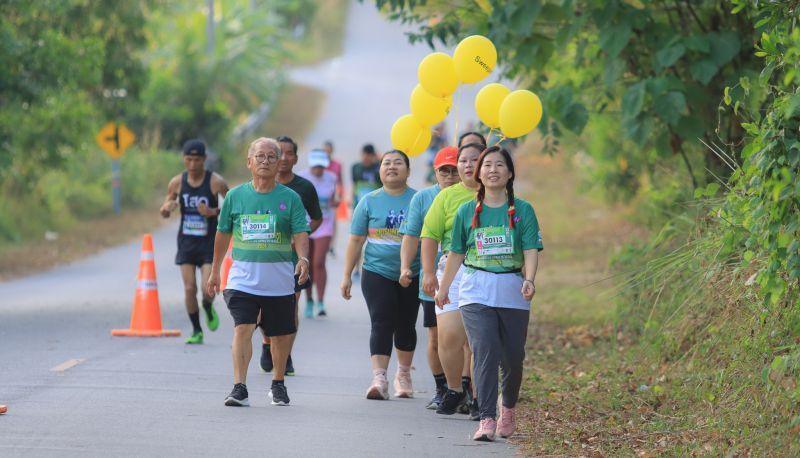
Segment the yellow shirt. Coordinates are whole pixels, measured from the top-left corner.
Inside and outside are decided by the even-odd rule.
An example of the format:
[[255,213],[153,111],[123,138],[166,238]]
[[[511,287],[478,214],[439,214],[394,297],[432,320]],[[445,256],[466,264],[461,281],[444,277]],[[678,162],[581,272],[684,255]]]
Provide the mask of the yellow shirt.
[[458,208],[465,203],[474,199],[476,192],[466,186],[462,183],[458,183],[443,190],[435,197],[425,217],[420,237],[432,239],[441,243],[443,253],[449,252],[452,238],[452,231],[454,219]]

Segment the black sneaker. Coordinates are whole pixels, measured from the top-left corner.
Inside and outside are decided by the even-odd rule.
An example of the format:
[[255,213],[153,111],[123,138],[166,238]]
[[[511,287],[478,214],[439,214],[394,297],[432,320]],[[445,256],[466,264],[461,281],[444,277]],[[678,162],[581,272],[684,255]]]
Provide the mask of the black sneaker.
[[470,391],[464,390],[465,395],[461,403],[458,405],[457,410],[458,413],[468,415],[470,412],[470,405],[472,401],[472,395]]
[[479,421],[480,419],[480,414],[478,402],[477,398],[473,398],[473,399],[469,406],[469,410],[470,420],[475,421]]
[[268,395],[270,397],[272,405],[288,406],[290,402],[286,388],[284,384],[277,384],[273,383],[269,392]]
[[262,344],[262,352],[260,360],[260,366],[263,371],[267,373],[272,372],[273,368],[273,364],[271,352],[269,344]]
[[290,354],[287,359],[286,365],[285,368],[285,375],[288,376],[294,376],[295,374],[295,368],[294,370],[291,354]]
[[246,385],[242,383],[238,383],[234,385],[233,389],[229,395],[225,399],[225,406],[236,406],[240,407],[245,406],[249,406],[248,393]]
[[429,402],[426,407],[426,409],[431,410],[436,410],[441,402],[446,392],[446,388],[442,387],[443,388],[437,388],[434,396]]
[[437,414],[451,415],[455,414],[459,406],[463,401],[466,396],[466,392],[458,392],[448,389],[441,402],[436,410]]

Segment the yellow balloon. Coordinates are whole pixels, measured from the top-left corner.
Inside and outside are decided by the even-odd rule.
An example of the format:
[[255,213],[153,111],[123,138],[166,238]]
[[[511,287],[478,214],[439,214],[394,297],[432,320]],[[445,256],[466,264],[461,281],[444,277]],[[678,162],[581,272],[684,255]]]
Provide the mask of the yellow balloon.
[[402,151],[411,157],[417,156],[426,150],[431,140],[431,133],[430,129],[420,124],[413,115],[407,114],[397,119],[392,127],[390,137],[393,148]]
[[411,113],[423,126],[430,127],[442,121],[448,115],[452,102],[452,96],[448,96],[444,98],[435,97],[427,92],[419,83],[412,92],[410,99],[410,107]]
[[514,138],[522,136],[530,132],[537,126],[541,119],[542,115],[542,105],[538,96],[532,92],[527,90],[516,90],[507,95],[501,104],[499,114],[500,128],[504,136],[508,138]]
[[420,63],[418,69],[418,76],[420,83],[427,92],[436,97],[445,97],[451,95],[456,89],[458,85],[458,79],[452,57],[442,52],[434,52],[425,57]]
[[501,104],[505,98],[511,91],[503,85],[498,83],[492,83],[483,87],[476,96],[475,103],[475,108],[479,118],[484,124],[491,128],[496,128],[500,127],[499,113]]
[[453,55],[453,59],[457,76],[462,83],[469,84],[475,83],[483,79],[489,75],[495,67],[497,60],[497,52],[493,43],[486,37],[479,35],[473,35],[462,40],[456,48]]

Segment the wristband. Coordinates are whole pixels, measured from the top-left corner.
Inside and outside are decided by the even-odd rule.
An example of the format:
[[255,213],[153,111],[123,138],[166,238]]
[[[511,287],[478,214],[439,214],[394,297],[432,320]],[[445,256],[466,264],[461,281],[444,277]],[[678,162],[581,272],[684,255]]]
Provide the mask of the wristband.
[[310,262],[308,258],[306,257],[299,257],[298,260],[304,261],[308,267],[310,264]]

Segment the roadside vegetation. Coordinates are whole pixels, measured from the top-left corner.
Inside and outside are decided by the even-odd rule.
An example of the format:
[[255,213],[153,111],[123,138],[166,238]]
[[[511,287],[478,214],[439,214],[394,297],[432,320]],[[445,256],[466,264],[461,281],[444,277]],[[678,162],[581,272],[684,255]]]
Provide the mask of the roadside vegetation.
[[[168,178],[181,170],[180,145],[189,138],[202,137],[213,151],[208,165],[225,173],[227,164],[240,155],[240,145],[232,134],[235,128],[265,103],[273,106],[268,123],[279,124],[287,115],[282,98],[288,93],[308,93],[308,105],[321,98],[309,88],[295,88],[285,82],[288,66],[327,58],[340,50],[347,4],[342,0],[313,1],[309,0],[215,0],[213,38],[209,37],[207,2],[145,0],[91,4],[37,0],[30,2],[15,1],[6,6],[0,22],[0,57],[16,65],[0,68],[0,262],[0,278],[8,278],[62,263],[140,235],[160,223],[147,215],[160,204]],[[121,157],[122,215],[113,215],[111,192],[111,161],[94,142],[98,129],[107,122],[124,122],[137,136],[136,144]],[[307,106],[297,136],[312,123],[318,106]],[[113,232],[114,236],[96,233],[95,228]],[[134,216],[149,224],[131,224]]]
[[571,185],[584,190],[585,198],[565,201],[563,183],[535,173],[528,185],[545,231],[546,247],[530,336],[522,434],[515,440],[527,454],[561,456],[797,456],[800,452],[800,390],[797,385],[800,366],[800,220],[799,65],[798,2],[704,1],[693,2],[627,1],[477,1],[462,5],[443,1],[377,0],[393,19],[417,25],[411,40],[454,42],[476,32],[494,41],[505,76],[543,96],[542,142],[524,145],[532,154],[552,156],[583,179]]

